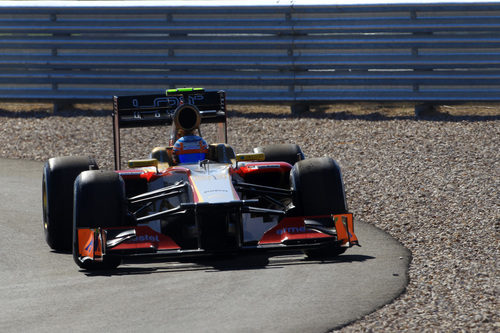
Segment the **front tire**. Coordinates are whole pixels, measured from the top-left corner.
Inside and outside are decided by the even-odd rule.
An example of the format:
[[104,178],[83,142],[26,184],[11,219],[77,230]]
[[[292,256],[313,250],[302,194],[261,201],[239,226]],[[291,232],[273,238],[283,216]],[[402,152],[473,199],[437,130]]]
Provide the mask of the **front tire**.
[[99,262],[90,260],[83,260],[79,257],[78,238],[78,228],[99,228],[119,227],[126,225],[126,220],[127,212],[124,182],[120,175],[112,171],[85,171],[80,174],[76,180],[74,188],[75,195],[74,199],[73,240],[73,257],[76,264],[81,268],[89,270],[114,269],[121,263],[121,256],[104,255],[103,261]]
[[58,157],[49,159],[44,165],[42,185],[43,225],[46,242],[53,250],[60,251],[71,251],[72,247],[73,192],[74,181],[81,172],[91,169],[99,169],[94,159],[87,157],[72,157]]
[[[294,204],[294,215],[301,216],[315,216],[347,213],[347,207],[345,197],[345,193],[340,168],[334,160],[326,157],[320,158],[313,158],[297,162],[292,169],[291,174],[291,179],[292,187],[295,191]],[[310,259],[329,258],[335,257],[345,252],[346,248],[341,247],[337,244],[330,244],[314,249],[305,250],[304,252]]]
[[313,158],[297,162],[292,169],[291,174],[291,179],[292,187],[296,192],[294,203],[298,214],[305,216],[311,216],[347,213],[347,207],[343,182],[340,168],[336,162],[332,159],[327,157]]

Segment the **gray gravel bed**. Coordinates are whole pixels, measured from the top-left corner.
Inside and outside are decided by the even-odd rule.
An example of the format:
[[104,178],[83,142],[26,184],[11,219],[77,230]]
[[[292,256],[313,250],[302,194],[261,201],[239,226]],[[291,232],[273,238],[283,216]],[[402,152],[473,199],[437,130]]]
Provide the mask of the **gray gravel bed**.
[[[459,332],[500,332],[498,297],[499,292],[500,170],[500,116],[480,117],[442,117],[417,121],[411,117],[371,117],[340,114],[329,114],[297,118],[281,114],[250,113],[245,117],[242,112],[235,112],[229,119],[229,141],[237,152],[251,151],[254,146],[271,143],[298,143],[308,157],[330,156],[337,160],[343,171],[349,207],[357,219],[373,224],[389,233],[411,250],[413,257],[409,273],[410,282],[405,293],[393,302],[349,325],[339,331],[345,332],[370,331]],[[111,168],[112,154],[111,122],[107,112],[93,113],[84,112],[53,115],[47,112],[12,112],[2,111],[0,157],[29,159],[43,161],[53,156],[72,155],[90,155],[96,158],[101,167]],[[135,132],[125,130],[123,156],[136,158],[147,157],[150,148],[166,143],[168,128]]]

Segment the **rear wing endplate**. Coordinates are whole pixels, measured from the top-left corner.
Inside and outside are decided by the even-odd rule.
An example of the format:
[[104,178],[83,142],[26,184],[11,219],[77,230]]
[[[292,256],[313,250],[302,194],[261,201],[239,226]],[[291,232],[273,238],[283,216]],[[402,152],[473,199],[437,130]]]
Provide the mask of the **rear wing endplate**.
[[120,169],[120,129],[125,128],[171,125],[174,117],[175,111],[182,105],[188,104],[196,106],[200,112],[201,118],[201,123],[224,123],[224,130],[225,142],[227,142],[226,117],[226,95],[224,91],[206,91],[202,88],[184,88],[180,89],[168,89],[165,94],[159,94],[128,96],[113,96],[113,128],[115,167],[116,170]]

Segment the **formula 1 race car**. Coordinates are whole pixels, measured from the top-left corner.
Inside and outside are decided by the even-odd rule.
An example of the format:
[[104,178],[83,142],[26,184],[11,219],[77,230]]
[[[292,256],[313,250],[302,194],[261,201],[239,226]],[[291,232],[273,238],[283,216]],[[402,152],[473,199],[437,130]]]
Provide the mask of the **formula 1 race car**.
[[[227,143],[225,91],[206,91],[200,88],[168,89],[166,94],[114,97],[113,125],[115,160],[115,171],[100,170],[93,158],[85,157],[55,157],[45,163],[43,177],[43,219],[46,241],[52,249],[73,252],[74,261],[81,269],[116,269],[124,256],[158,255],[169,256],[188,256],[210,254],[231,254],[246,251],[266,251],[301,250],[311,258],[336,256],[358,243],[353,224],[353,215],[348,212],[340,169],[334,160],[328,157],[307,159],[297,144],[280,144],[256,147],[252,153],[237,155]],[[153,148],[149,159],[128,161],[129,169],[121,169],[120,129],[147,126],[172,126],[169,146]],[[201,134],[201,126],[206,124],[214,125],[218,143],[207,144]]]

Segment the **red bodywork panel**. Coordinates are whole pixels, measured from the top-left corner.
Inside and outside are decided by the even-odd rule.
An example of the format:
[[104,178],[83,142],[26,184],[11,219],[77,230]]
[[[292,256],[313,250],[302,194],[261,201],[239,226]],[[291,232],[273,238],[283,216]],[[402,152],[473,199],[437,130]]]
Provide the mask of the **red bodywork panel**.
[[[232,168],[230,169],[232,173],[237,174],[244,178],[246,175],[272,173],[278,172],[284,174],[289,173],[292,167],[289,163],[283,162],[239,162],[237,168]],[[157,173],[153,171],[149,171],[142,169],[134,169],[120,170],[116,171],[125,179],[138,178],[148,179],[148,182],[162,177],[172,175],[172,173],[185,173],[188,177],[190,174],[190,170],[181,166],[173,166],[162,172]]]
[[165,176],[169,176],[175,173],[182,173],[187,175],[185,176],[190,176],[190,170],[186,168],[178,166],[174,166],[167,169],[167,170],[160,172],[150,171],[143,169],[134,169],[120,170],[116,171],[124,180],[129,179],[138,178],[145,179],[149,182],[153,181],[157,179]]
[[337,240],[341,246],[349,246],[358,245],[358,240],[354,232],[353,216],[350,212],[346,214],[342,214],[307,217],[292,217],[284,218],[274,227],[267,231],[259,242],[259,244],[274,244],[281,243],[288,240],[305,240],[325,238],[334,238],[334,236],[326,234],[325,233],[307,228],[304,221],[308,219],[329,218],[333,219],[335,228],[337,235]]
[[123,250],[144,249],[153,248],[157,250],[176,250],[180,248],[171,238],[163,234],[157,232],[147,226],[135,226],[136,233],[136,237],[134,239],[128,240],[114,247],[113,246],[113,250]]
[[266,232],[258,244],[272,244],[281,243],[287,240],[311,239],[318,238],[332,238],[334,237],[314,230],[308,230],[305,225],[303,217],[289,217],[287,218],[283,218],[277,225]]
[[283,162],[240,162],[238,168],[234,169],[234,172],[245,178],[246,175],[257,173],[266,173],[279,172],[283,174],[289,173],[292,167],[289,163]]

